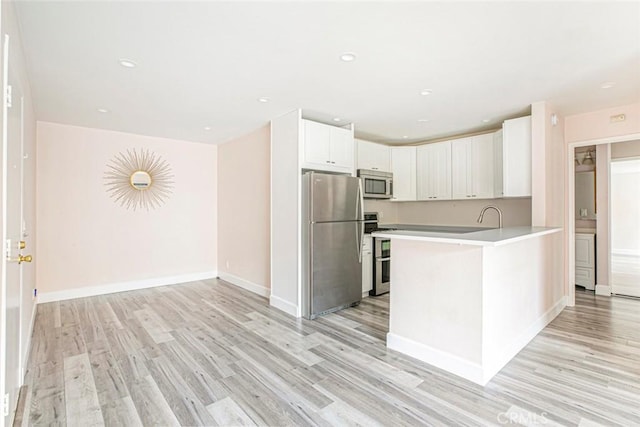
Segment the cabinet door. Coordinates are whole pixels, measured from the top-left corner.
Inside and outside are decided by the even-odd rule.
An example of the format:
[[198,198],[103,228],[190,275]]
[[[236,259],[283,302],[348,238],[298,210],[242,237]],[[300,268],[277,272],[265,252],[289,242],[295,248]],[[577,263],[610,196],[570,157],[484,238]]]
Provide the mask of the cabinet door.
[[330,161],[332,166],[343,168],[350,173],[353,171],[354,161],[354,145],[353,134],[351,130],[344,129],[331,126],[325,126],[329,128],[330,138]]
[[390,161],[390,147],[385,145],[363,141],[359,141],[358,162],[358,169],[367,169],[387,172],[391,172]]
[[499,130],[493,134],[494,150],[494,197],[499,198],[504,196],[503,179],[503,131]]
[[469,146],[473,138],[464,138],[451,141],[452,171],[452,199],[467,199],[472,197],[472,189],[469,170],[472,164],[471,157],[472,153]]
[[473,137],[470,145],[471,153],[471,178],[470,182],[471,186],[471,194],[472,198],[483,198],[485,199],[494,197],[494,135],[491,133]]
[[448,140],[447,142],[428,144],[417,148],[417,199],[422,200],[451,199],[451,144]]
[[575,265],[580,267],[591,268],[595,268],[595,239],[593,234],[575,234]]
[[391,156],[393,179],[393,196],[392,200],[399,201],[407,201],[416,200],[416,147],[391,147]]
[[331,166],[330,146],[331,136],[331,127],[323,124],[307,120],[303,120],[304,126],[304,163],[307,163],[326,166]]
[[431,171],[430,166],[431,155],[433,150],[430,146],[431,144],[419,146],[416,151],[416,174],[417,180],[416,184],[417,200],[431,200],[433,192],[431,176],[430,175]]
[[518,119],[506,120],[503,124],[503,162],[502,164],[503,184],[504,197],[520,197],[531,196],[532,166],[532,151],[531,116],[516,118]]

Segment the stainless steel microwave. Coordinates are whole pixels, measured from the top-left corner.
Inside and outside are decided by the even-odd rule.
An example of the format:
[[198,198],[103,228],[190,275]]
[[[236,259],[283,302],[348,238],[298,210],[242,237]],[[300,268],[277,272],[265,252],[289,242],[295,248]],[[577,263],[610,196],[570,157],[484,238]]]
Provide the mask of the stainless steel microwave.
[[358,176],[363,180],[364,198],[375,199],[390,199],[393,195],[393,174],[388,172],[384,172],[372,170],[358,169]]

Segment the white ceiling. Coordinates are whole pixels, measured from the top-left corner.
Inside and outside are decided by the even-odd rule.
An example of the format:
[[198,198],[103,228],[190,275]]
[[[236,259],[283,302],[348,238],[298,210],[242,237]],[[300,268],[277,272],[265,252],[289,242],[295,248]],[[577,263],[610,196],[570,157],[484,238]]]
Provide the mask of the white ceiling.
[[[389,143],[406,143],[498,127],[502,120],[528,113],[531,102],[550,101],[566,115],[640,101],[640,2],[306,2],[186,2],[182,1],[98,2],[19,1],[16,5],[38,120],[218,144],[263,126],[272,118],[300,107],[308,116],[331,123],[334,116],[355,124],[357,137]],[[117,63],[120,58],[132,59],[139,66],[128,70]],[[355,52],[356,62],[340,62],[341,52]],[[617,83],[610,89],[599,88],[607,80]],[[432,95],[420,96],[422,89],[432,89]],[[257,102],[258,97],[269,97],[268,103]],[[98,113],[97,108],[108,108],[109,113]]]

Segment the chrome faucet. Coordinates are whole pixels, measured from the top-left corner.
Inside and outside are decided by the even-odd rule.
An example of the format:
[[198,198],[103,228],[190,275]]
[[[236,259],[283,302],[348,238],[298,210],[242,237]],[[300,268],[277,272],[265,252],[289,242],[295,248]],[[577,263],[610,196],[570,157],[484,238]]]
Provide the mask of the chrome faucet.
[[503,219],[502,211],[497,207],[493,205],[490,205],[483,208],[477,220],[478,223],[482,223],[485,212],[489,209],[493,209],[497,211],[499,218],[499,228],[503,227]]

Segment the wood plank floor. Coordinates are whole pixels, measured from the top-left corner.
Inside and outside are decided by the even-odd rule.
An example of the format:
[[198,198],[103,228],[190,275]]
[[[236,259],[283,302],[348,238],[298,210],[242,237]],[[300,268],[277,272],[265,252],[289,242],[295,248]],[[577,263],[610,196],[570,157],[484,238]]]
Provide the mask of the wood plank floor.
[[640,300],[598,297],[586,292],[577,292],[577,306],[566,309],[484,388],[385,348],[384,338],[388,327],[388,297],[368,298],[359,306],[312,321],[295,319],[269,306],[267,300],[218,280],[204,281],[38,305],[30,359],[14,425],[126,426],[153,425],[221,425],[319,426],[352,425],[375,426],[540,424],[551,425],[640,425]]

